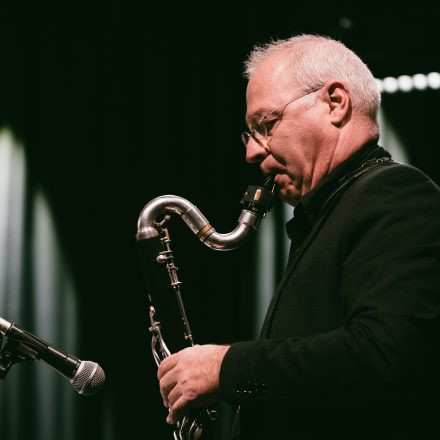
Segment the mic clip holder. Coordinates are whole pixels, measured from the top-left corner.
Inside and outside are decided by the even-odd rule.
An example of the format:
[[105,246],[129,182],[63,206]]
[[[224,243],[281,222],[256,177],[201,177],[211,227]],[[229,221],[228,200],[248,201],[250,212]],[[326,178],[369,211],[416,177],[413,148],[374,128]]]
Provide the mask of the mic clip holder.
[[[37,359],[37,353],[33,349],[28,346],[22,341],[15,340],[4,336],[0,333],[0,380],[4,380],[12,365],[18,363]],[[3,340],[6,339],[6,342]]]

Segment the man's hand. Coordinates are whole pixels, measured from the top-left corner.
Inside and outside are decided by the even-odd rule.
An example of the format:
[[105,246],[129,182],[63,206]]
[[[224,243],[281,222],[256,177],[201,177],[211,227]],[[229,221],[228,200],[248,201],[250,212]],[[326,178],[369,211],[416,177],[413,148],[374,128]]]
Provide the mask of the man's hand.
[[158,371],[158,378],[160,382],[160,390],[164,401],[164,405],[169,408],[169,414],[166,421],[170,424],[174,424],[188,413],[190,408],[203,406],[218,401],[219,375],[221,363],[229,346],[209,345],[196,346],[187,348],[163,360],[160,365]]

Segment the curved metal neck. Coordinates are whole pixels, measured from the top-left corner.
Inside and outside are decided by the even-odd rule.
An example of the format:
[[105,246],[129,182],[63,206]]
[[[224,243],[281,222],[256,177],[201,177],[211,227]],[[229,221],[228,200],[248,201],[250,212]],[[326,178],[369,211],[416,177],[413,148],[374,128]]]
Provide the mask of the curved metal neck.
[[173,195],[163,195],[152,200],[142,210],[139,217],[136,239],[140,241],[159,236],[157,225],[160,218],[170,213],[176,213],[182,218],[194,234],[207,246],[215,250],[231,250],[240,246],[248,236],[251,231],[256,230],[261,220],[271,208],[274,192],[273,180],[267,180],[263,187],[249,186],[241,202],[245,206],[239,217],[237,227],[229,233],[217,233],[198,208],[184,198]]

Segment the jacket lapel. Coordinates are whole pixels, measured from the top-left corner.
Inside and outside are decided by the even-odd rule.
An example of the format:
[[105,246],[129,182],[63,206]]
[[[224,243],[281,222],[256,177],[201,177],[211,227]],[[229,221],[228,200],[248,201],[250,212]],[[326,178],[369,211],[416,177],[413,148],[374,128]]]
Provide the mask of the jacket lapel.
[[359,177],[366,172],[381,165],[395,163],[388,158],[385,159],[379,158],[363,163],[359,169],[357,169],[342,180],[336,189],[326,200],[317,221],[312,226],[310,232],[301,246],[296,249],[294,254],[291,259],[271,301],[260,333],[260,338],[267,338],[270,330],[271,321],[284,287],[305,251],[321,228],[332,208],[339,199],[345,189],[346,189]]
[[[313,226],[310,232],[302,245],[295,250],[293,256],[292,256],[284,274],[276,289],[276,291],[270,303],[260,334],[260,338],[266,338],[268,335],[273,314],[275,310],[283,289],[304,252],[313,240],[322,225],[330,210],[330,205],[326,211]],[[332,204],[333,205],[336,200],[334,200]]]

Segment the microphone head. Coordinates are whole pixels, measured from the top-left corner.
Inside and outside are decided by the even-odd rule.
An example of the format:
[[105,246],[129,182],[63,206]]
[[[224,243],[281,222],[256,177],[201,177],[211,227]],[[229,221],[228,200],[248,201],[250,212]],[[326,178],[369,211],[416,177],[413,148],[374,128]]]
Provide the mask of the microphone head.
[[96,393],[101,389],[104,384],[105,380],[105,374],[103,370],[97,363],[90,361],[81,361],[80,365],[72,379],[70,381],[73,387],[79,394],[86,395],[92,395]]

